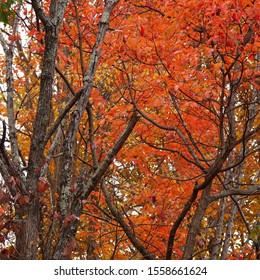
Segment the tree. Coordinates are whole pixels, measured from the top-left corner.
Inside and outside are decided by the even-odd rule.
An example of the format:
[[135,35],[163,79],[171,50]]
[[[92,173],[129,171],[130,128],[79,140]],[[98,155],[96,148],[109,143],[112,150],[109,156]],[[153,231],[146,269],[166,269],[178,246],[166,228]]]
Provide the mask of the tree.
[[259,258],[259,238],[254,237],[259,221],[259,108],[259,4],[254,1],[153,1],[68,1],[33,1],[29,4],[11,1],[12,13],[1,10],[3,25],[0,32],[2,73],[1,102],[3,122],[0,159],[0,170],[2,177],[0,200],[2,258],[35,259],[129,259],[133,258],[154,259],[193,259]]

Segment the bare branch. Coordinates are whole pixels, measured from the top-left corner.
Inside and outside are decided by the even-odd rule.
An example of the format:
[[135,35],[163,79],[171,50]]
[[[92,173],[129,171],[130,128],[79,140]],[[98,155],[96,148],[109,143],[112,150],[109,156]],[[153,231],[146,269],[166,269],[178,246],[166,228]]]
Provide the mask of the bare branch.
[[131,242],[135,247],[142,255],[145,259],[151,260],[155,259],[155,255],[153,254],[142,245],[137,239],[135,235],[135,234],[131,228],[125,221],[123,217],[119,211],[114,206],[109,193],[105,185],[104,180],[101,185],[102,190],[106,199],[107,204],[109,208],[109,209],[117,221],[123,229],[127,236]]
[[45,26],[49,21],[49,19],[45,13],[39,1],[37,0],[32,0],[32,5],[34,9],[35,12],[40,19]]
[[235,189],[225,190],[217,194],[211,195],[211,200],[212,202],[221,198],[222,198],[234,195],[246,195],[244,196],[253,195],[259,195],[260,193],[260,186],[259,184],[255,184],[255,185],[250,187],[249,189],[245,190],[239,189]]
[[83,197],[87,198],[92,191],[97,185],[100,181],[102,177],[105,173],[115,157],[121,149],[129,136],[133,130],[140,117],[136,112],[134,112],[128,122],[123,132],[122,133],[118,138],[114,145],[110,150],[104,160],[99,166],[93,175],[90,181],[84,186]]
[[87,105],[89,101],[90,94],[92,90],[94,77],[97,69],[101,53],[101,49],[107,32],[109,28],[110,16],[115,6],[118,2],[118,0],[110,0],[105,2],[105,4],[101,19],[99,23],[99,27],[95,42],[89,62],[87,70],[84,76],[84,82],[82,90],[79,93],[80,97],[77,104],[74,109],[72,113],[72,117],[67,132],[66,137],[66,141],[64,147],[62,173],[63,171],[64,177],[60,182],[61,196],[60,203],[60,207],[62,210],[62,215],[66,216],[68,211],[70,203],[70,190],[69,192],[71,175],[72,165],[72,157],[73,153],[72,148],[75,142],[76,138],[77,131],[82,117]]

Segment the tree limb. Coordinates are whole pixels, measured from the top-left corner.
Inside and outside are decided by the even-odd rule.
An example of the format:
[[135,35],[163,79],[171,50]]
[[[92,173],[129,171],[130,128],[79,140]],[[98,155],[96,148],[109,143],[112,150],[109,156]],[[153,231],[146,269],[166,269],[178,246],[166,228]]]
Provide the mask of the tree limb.
[[153,260],[155,259],[155,255],[153,254],[142,245],[137,239],[133,231],[130,227],[125,221],[123,217],[119,211],[114,206],[109,193],[105,185],[104,180],[101,185],[102,190],[104,194],[109,209],[117,221],[123,229],[125,233],[131,242],[135,247],[142,255],[145,259],[149,260]]

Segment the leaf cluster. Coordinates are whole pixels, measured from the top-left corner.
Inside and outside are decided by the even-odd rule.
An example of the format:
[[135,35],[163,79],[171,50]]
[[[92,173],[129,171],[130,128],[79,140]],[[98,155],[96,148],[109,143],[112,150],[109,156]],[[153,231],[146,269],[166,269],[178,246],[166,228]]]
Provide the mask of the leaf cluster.
[[12,19],[15,15],[15,13],[12,7],[15,4],[22,3],[22,0],[2,0],[0,4],[0,22],[3,22],[5,24],[9,24],[11,17]]

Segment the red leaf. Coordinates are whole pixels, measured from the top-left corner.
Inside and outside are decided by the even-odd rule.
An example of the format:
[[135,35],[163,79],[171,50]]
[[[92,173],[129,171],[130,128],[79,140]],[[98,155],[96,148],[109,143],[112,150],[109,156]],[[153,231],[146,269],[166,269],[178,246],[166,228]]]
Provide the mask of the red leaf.
[[31,37],[39,33],[37,30],[30,30],[28,34],[29,37]]
[[46,191],[46,190],[49,186],[49,183],[45,178],[41,177],[40,176],[38,186],[37,188],[38,192],[42,193]]
[[21,205],[21,206],[29,203],[30,201],[30,197],[25,195],[24,196],[20,196],[18,200],[19,205]]
[[237,21],[237,15],[235,13],[231,16],[234,21]]
[[143,36],[144,36],[145,31],[143,26],[141,26],[140,29],[140,35]]
[[74,193],[76,190],[76,188],[74,184],[72,186],[71,184],[69,191],[70,189],[70,192]]
[[40,54],[44,53],[44,47],[40,45],[35,46],[31,47],[31,52],[34,53]]
[[20,36],[18,35],[11,35],[7,38],[11,41],[15,41],[20,40]]
[[5,212],[6,211],[2,208],[0,208],[0,216],[4,214]]
[[78,219],[78,217],[77,217],[73,214],[74,215],[70,215],[65,218],[63,222],[63,227],[66,227],[69,223],[69,222],[73,220]]

